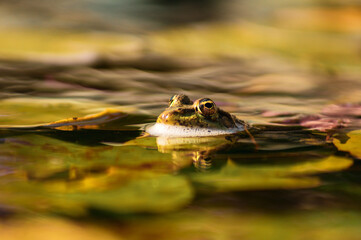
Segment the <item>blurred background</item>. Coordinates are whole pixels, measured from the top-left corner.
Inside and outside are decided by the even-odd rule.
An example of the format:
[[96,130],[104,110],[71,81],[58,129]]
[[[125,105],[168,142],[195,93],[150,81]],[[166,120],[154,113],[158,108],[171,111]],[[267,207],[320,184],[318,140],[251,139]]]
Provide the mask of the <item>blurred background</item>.
[[[230,93],[237,96],[242,93],[271,92],[283,93],[288,91],[324,96],[335,101],[358,101],[360,94],[355,88],[359,86],[360,60],[360,39],[361,25],[360,2],[356,0],[340,1],[323,0],[295,1],[251,1],[232,0],[224,1],[202,0],[197,1],[177,0],[98,1],[94,0],[63,1],[57,4],[40,0],[32,1],[19,0],[15,1],[0,1],[1,60],[0,69],[2,76],[22,76],[16,81],[3,80],[0,96],[7,97],[22,94],[49,96],[68,93],[72,97],[84,96],[85,89],[60,89],[49,84],[44,87],[44,79],[63,83],[73,83],[78,86],[101,90],[108,87],[112,90],[126,89],[127,99],[118,98],[119,91],[107,95],[97,92],[97,97],[113,103],[130,104],[168,99],[169,94],[180,91],[186,91],[194,97],[199,95],[199,91],[211,96],[217,93]],[[152,84],[156,94],[144,94]],[[123,72],[117,73],[101,70],[108,68]],[[88,79],[88,75],[97,76],[98,80]],[[351,85],[344,93],[339,90]],[[192,78],[199,80],[194,83],[187,80]],[[113,76],[124,79],[114,81]],[[226,86],[218,82],[228,81]],[[277,79],[269,74],[281,76]],[[255,76],[263,78],[250,80]],[[272,80],[263,80],[264,76]],[[33,81],[21,81],[25,78]],[[95,97],[93,91],[89,97]],[[134,86],[137,81],[143,82]]]
[[[0,5],[0,163],[0,235],[2,240],[19,239],[77,239],[358,239],[360,235],[361,211],[359,204],[361,197],[359,153],[360,133],[349,136],[343,135],[332,144],[327,131],[353,121],[351,130],[360,129],[361,69],[361,0],[223,0],[68,0],[58,1],[36,0],[1,0]],[[300,123],[308,120],[299,116],[312,116],[310,126],[320,132],[303,132],[290,136],[286,131],[259,137],[260,152],[254,152],[241,145],[227,152],[223,148],[215,159],[211,171],[202,173],[188,161],[194,152],[181,153],[157,146],[154,138],[152,143],[139,141],[122,144],[140,135],[139,127],[154,121],[166,106],[170,97],[176,93],[185,93],[193,100],[203,97],[210,97],[222,108],[251,123],[268,124],[287,121],[293,117]],[[25,131],[17,128],[102,112],[106,108],[118,109],[120,120],[112,125],[101,121],[84,130]],[[120,141],[119,146],[103,145],[116,140]],[[357,140],[342,148],[349,138]],[[352,153],[339,153],[335,148]]]

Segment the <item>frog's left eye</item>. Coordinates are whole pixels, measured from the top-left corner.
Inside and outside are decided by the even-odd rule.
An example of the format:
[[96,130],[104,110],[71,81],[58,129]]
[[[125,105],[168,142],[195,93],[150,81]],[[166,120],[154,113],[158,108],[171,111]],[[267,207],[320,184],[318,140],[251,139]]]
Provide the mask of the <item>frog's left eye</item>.
[[215,104],[211,99],[207,98],[202,98],[204,99],[200,99],[195,102],[195,107],[197,111],[197,112],[206,117],[211,117],[215,115],[217,111],[217,108]]

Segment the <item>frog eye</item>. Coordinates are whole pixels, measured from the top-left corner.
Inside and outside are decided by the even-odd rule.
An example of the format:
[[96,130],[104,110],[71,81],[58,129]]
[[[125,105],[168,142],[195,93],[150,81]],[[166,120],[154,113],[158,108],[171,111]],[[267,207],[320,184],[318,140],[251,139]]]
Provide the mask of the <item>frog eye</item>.
[[176,94],[171,97],[169,101],[169,107],[179,107],[185,105],[191,105],[192,103],[192,102],[189,98],[189,97],[183,94]]
[[202,115],[206,117],[210,117],[214,116],[217,112],[217,108],[215,104],[211,99],[207,98],[202,98],[204,99],[200,99],[195,102],[195,107],[197,111],[198,112]]

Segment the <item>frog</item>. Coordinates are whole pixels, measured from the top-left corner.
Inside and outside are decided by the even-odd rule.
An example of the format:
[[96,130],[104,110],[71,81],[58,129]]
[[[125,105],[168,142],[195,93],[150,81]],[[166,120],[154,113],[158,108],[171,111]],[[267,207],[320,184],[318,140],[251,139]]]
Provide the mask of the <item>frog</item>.
[[186,94],[175,94],[170,99],[167,107],[158,117],[155,124],[146,128],[146,132],[154,136],[185,137],[195,137],[212,136],[233,134],[244,131],[249,128],[249,124],[224,110],[218,107],[214,101],[209,98],[202,98],[198,99],[193,102]]

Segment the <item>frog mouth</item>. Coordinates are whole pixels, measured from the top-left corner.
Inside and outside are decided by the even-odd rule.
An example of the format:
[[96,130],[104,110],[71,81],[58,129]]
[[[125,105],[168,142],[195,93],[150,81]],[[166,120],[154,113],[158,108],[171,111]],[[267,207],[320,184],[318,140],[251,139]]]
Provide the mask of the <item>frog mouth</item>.
[[145,131],[151,135],[154,136],[180,137],[197,137],[210,136],[227,135],[236,133],[240,132],[244,130],[244,127],[241,125],[236,126],[238,127],[226,129],[206,128],[196,127],[178,126],[174,126],[161,123],[154,123],[156,124],[146,126]]

